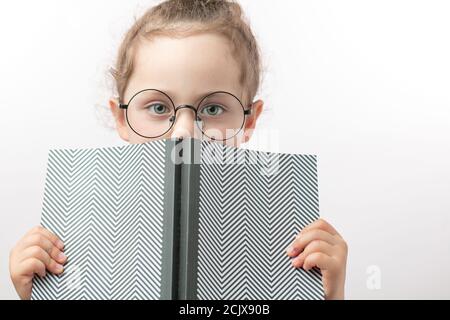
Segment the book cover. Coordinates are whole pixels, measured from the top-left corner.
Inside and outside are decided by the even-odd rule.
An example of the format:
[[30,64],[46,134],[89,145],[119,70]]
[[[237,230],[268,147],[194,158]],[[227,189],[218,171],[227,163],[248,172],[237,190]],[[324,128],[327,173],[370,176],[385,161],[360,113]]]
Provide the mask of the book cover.
[[139,145],[109,148],[68,150],[51,150],[49,155],[41,224],[56,234],[63,240],[68,261],[63,274],[59,276],[48,274],[46,278],[35,277],[31,299],[91,299],[112,300],[137,299],[324,299],[320,270],[314,269],[308,272],[301,269],[294,269],[285,253],[286,248],[302,228],[319,218],[317,160],[315,156],[261,152],[235,148],[212,142],[185,139],[181,140],[161,140]]

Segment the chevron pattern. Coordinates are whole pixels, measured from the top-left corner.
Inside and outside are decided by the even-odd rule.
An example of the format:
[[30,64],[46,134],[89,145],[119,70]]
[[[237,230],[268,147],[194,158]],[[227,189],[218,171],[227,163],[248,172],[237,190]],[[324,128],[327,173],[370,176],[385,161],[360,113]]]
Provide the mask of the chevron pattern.
[[267,153],[231,148],[214,143],[202,142],[202,163],[200,172],[199,227],[197,293],[198,299],[277,299],[290,300],[295,299],[322,300],[324,296],[320,270],[316,269],[307,272],[302,269],[294,269],[285,253],[286,248],[302,228],[319,218],[318,189],[315,156]]
[[65,244],[65,252],[69,258],[62,276],[49,275],[44,278],[35,277],[31,299],[74,299],[78,300],[93,299],[159,299],[161,291],[161,266],[163,227],[164,184],[165,162],[165,141],[158,141],[145,144],[114,148],[83,150],[59,150],[51,151],[49,157],[42,217],[42,225],[60,236]]

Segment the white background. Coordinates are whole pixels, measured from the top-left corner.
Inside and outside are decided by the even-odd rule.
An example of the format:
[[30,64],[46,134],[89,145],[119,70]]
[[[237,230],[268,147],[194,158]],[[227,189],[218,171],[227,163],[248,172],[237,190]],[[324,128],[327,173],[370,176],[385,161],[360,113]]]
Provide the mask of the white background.
[[[350,246],[346,291],[349,299],[450,298],[450,18],[450,3],[446,1],[379,0],[375,1],[273,1],[241,1],[250,19],[263,51],[265,67],[265,80],[260,95],[269,108],[259,126],[260,131],[272,130],[279,144],[255,143],[251,147],[287,152],[319,154],[321,214],[340,231]],[[114,131],[107,128],[105,114],[95,111],[106,105],[110,92],[105,81],[108,67],[112,64],[121,37],[136,16],[155,1],[120,0],[70,1],[0,1],[0,135],[2,139],[0,165],[0,298],[15,299],[16,295],[9,279],[8,256],[10,248],[31,227],[39,223],[48,149],[109,146],[122,145]],[[367,285],[369,266],[380,268],[381,289],[372,291]]]

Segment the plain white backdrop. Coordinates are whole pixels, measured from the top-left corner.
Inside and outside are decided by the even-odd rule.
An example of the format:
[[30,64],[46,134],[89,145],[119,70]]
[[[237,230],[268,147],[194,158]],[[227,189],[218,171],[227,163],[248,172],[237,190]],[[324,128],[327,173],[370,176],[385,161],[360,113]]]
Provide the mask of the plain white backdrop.
[[[381,299],[450,298],[450,18],[450,3],[446,1],[381,0],[299,1],[241,0],[262,47],[265,69],[264,82],[259,97],[266,101],[268,109],[259,126],[262,138],[248,147],[275,151],[319,154],[320,201],[322,216],[337,228],[349,244],[346,292],[349,299]],[[47,153],[50,148],[70,148],[123,145],[114,131],[108,128],[108,117],[100,111],[106,104],[110,93],[106,79],[108,67],[112,64],[123,33],[140,14],[156,1],[132,0],[59,1],[44,0],[40,1],[0,1],[0,135],[2,139],[0,162],[0,299],[17,299],[9,278],[8,259],[10,249],[29,228],[39,223],[44,187]],[[267,143],[261,131],[269,131],[273,143]]]

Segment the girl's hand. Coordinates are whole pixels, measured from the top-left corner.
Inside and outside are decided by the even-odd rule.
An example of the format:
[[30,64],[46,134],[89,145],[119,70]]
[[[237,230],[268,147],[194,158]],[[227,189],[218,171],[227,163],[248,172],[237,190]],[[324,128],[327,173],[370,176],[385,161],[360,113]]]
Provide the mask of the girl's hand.
[[32,281],[35,273],[44,278],[47,270],[55,274],[61,274],[63,271],[63,265],[67,259],[63,252],[64,246],[61,240],[55,235],[43,227],[39,226],[29,231],[16,245],[12,250],[10,254],[10,263],[9,265],[11,278],[17,292],[21,299],[27,300],[31,298]]
[[289,257],[293,258],[292,265],[296,268],[302,267],[307,271],[317,266],[321,271],[325,294],[325,299],[344,299],[344,289],[346,273],[346,264],[348,249],[347,244],[337,231],[327,222],[323,219],[319,219],[302,230],[291,245],[287,248],[287,253]]

